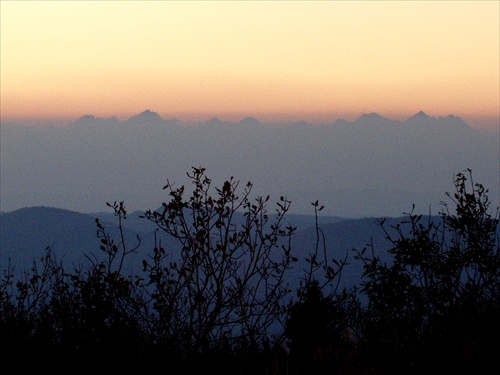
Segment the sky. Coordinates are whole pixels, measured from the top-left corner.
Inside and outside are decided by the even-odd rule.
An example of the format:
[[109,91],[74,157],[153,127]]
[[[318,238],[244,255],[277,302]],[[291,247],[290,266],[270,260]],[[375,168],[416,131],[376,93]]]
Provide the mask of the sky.
[[88,114],[105,118],[115,116],[122,120],[150,108],[165,118],[175,117],[188,122],[217,118],[234,122],[250,115],[267,122],[286,121],[331,122],[338,118],[352,120],[364,113],[376,112],[388,118],[405,119],[422,110],[432,116],[458,115],[475,127],[500,127],[500,1],[15,1],[1,0],[1,121],[62,119],[73,120]]

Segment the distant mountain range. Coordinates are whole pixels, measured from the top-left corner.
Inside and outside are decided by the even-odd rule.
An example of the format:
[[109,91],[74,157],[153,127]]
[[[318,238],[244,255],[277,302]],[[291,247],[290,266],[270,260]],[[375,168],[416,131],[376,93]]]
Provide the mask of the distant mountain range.
[[499,203],[500,177],[500,138],[469,127],[461,118],[451,115],[444,117],[430,117],[422,111],[404,121],[388,119],[375,113],[364,114],[354,121],[338,120],[331,124],[313,125],[303,122],[283,124],[266,124],[251,116],[234,123],[213,118],[194,125],[187,125],[176,119],[164,119],[154,111],[147,110],[123,121],[86,115],[64,128],[56,127],[33,128],[9,123],[1,123],[0,151],[1,171],[0,209],[6,213],[23,207],[41,206],[56,207],[86,213],[102,211],[107,201],[124,200],[130,210],[145,210],[159,205],[167,194],[162,189],[167,179],[178,186],[189,183],[186,175],[193,167],[204,166],[215,187],[232,176],[243,183],[253,182],[255,195],[269,195],[274,202],[282,195],[292,200],[292,212],[298,214],[312,214],[311,202],[318,200],[325,205],[325,214],[353,218],[372,216],[398,216],[412,209],[413,204],[420,213],[436,212],[445,192],[452,188],[453,175],[468,168],[472,169],[476,180],[489,189],[490,197],[495,205]]
[[[455,131],[458,128],[463,130],[471,128],[460,117],[452,115],[435,117],[430,116],[420,110],[419,112],[403,121],[386,118],[376,113],[368,113],[362,114],[359,118],[354,121],[349,121],[342,119],[336,120],[333,124],[315,125],[311,125],[304,121],[291,123],[273,124],[265,124],[261,122],[256,118],[251,116],[246,117],[235,123],[227,121],[222,121],[215,117],[198,123],[193,126],[250,126],[254,127],[288,125],[297,126],[343,126],[347,125],[352,127],[359,126],[394,126],[403,125],[410,126],[414,125],[421,126],[452,127]],[[180,120],[173,118],[167,120],[163,118],[156,112],[150,110],[146,110],[136,115],[132,116],[124,121],[120,121],[115,117],[105,118],[101,118],[90,115],[85,115],[74,121],[69,124],[70,127],[81,126],[89,126],[129,124],[140,126],[156,125],[173,126],[179,126],[186,125]]]
[[[469,127],[461,118],[453,115],[434,117],[427,115],[424,111],[420,111],[404,121],[395,120],[384,117],[376,113],[368,113],[362,114],[359,118],[352,122],[340,118],[330,125],[339,126],[347,125],[374,126],[399,125],[403,124],[408,125],[427,126],[446,126],[457,127],[465,129]],[[154,125],[177,126],[187,125],[180,120],[173,118],[167,120],[163,118],[157,113],[148,109],[123,121],[118,120],[115,116],[108,118],[101,118],[90,115],[85,115],[70,123],[69,127],[82,126],[89,126],[131,124],[142,126]],[[277,124],[264,124],[254,117],[248,116],[236,123],[220,120],[216,117],[198,123],[197,126],[233,126],[237,125],[242,126],[277,126]],[[283,123],[278,125],[289,125],[322,126],[320,125],[310,125],[304,121],[292,123]],[[322,125],[327,126],[328,124]]]

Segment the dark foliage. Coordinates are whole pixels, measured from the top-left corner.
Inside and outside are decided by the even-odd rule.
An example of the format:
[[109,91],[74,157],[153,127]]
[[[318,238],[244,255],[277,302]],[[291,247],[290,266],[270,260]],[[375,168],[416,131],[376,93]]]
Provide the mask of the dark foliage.
[[[362,290],[369,297],[364,322],[364,343],[373,360],[388,373],[487,373],[500,369],[497,360],[500,351],[500,258],[498,228],[499,220],[498,210],[492,214],[487,192],[482,185],[473,181],[472,174],[468,169],[468,174],[458,173],[454,181],[455,192],[446,194],[454,205],[453,210],[444,202],[439,221],[423,221],[422,216],[410,214],[407,222],[397,226],[397,236],[386,236],[393,246],[389,251],[392,255],[392,264],[382,263],[379,258],[363,249],[358,254],[365,268]],[[409,231],[403,232],[403,225],[409,226]],[[384,220],[379,223],[384,228]]]
[[[95,219],[102,257],[88,256],[86,263],[72,270],[65,269],[50,250],[18,278],[8,266],[0,280],[0,351],[6,359],[26,358],[13,364],[20,370],[79,371],[167,372],[235,374],[392,374],[495,373],[500,352],[500,294],[499,211],[492,213],[486,189],[473,181],[471,170],[454,176],[454,193],[446,193],[454,207],[444,204],[438,220],[410,213],[407,220],[388,231],[383,220],[379,223],[391,246],[389,263],[383,262],[371,246],[354,251],[365,269],[360,284],[349,289],[339,287],[343,269],[348,266],[346,259],[328,259],[322,230],[316,221],[316,244],[305,260],[306,268],[297,290],[291,290],[287,279],[297,260],[293,247],[294,227],[283,225],[290,203],[284,196],[276,203],[276,213],[271,220],[267,212],[268,197],[251,199],[252,184],[248,183],[241,192],[232,177],[211,194],[211,183],[203,168],[194,168],[188,175],[195,188],[187,198],[185,186],[175,188],[169,182],[165,187],[170,197],[157,211],[146,211],[142,217],[156,225],[155,247],[143,263],[143,270],[129,275],[124,272],[127,258],[139,250],[141,239],[132,247],[122,228],[127,215],[123,202],[108,204],[115,214],[120,229],[114,239],[100,221]],[[313,205],[317,221],[321,208],[316,201]]]

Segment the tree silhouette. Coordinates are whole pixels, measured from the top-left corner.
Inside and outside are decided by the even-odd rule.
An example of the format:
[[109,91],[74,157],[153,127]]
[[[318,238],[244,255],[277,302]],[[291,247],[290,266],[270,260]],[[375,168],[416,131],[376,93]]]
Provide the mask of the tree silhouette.
[[155,223],[160,231],[178,241],[180,245],[180,251],[168,250],[158,244],[151,259],[144,262],[144,271],[148,273],[152,302],[157,313],[154,317],[155,331],[167,343],[174,338],[176,351],[181,355],[220,350],[227,346],[232,348],[259,347],[272,338],[269,334],[272,329],[278,335],[280,319],[286,308],[286,298],[290,292],[285,274],[292,266],[294,259],[291,252],[290,240],[295,228],[289,226],[283,229],[283,218],[291,203],[282,197],[277,204],[275,222],[270,222],[266,207],[269,197],[251,199],[252,184],[248,183],[241,192],[241,197],[237,195],[238,182],[232,178],[225,182],[221,188],[216,188],[216,196],[210,195],[211,181],[205,174],[205,168],[194,168],[188,176],[195,187],[190,196],[185,198],[185,187],[174,188],[169,182],[164,188],[169,192],[170,199],[159,210],[146,212],[144,217]]
[[384,225],[384,220],[379,221],[391,244],[392,263],[386,264],[365,248],[358,252],[358,258],[364,262],[364,276],[362,291],[369,297],[365,323],[365,339],[375,356],[396,371],[424,373],[431,371],[484,371],[491,369],[495,357],[493,353],[500,353],[500,323],[495,317],[500,316],[500,288],[499,215],[498,208],[492,212],[486,189],[480,184],[474,182],[471,170],[456,175],[454,181],[455,192],[445,194],[455,206],[442,202],[444,208],[438,218],[430,216],[425,221],[421,215],[410,214],[407,221],[395,227],[397,235],[391,235]]

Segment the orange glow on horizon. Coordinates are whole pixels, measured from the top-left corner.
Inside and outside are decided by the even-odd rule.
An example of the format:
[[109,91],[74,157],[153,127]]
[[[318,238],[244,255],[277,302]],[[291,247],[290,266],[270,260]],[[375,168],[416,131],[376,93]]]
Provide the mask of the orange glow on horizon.
[[12,119],[76,119],[87,114],[105,118],[115,116],[122,120],[150,108],[165,118],[175,117],[188,122],[204,121],[213,116],[233,122],[250,115],[264,122],[297,121],[327,123],[339,118],[353,120],[363,113],[375,112],[389,118],[404,119],[422,110],[432,116],[456,115],[468,120],[471,125],[495,124],[500,112],[500,3],[487,1],[411,2],[180,2],[76,2],[1,1],[1,121]]

